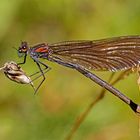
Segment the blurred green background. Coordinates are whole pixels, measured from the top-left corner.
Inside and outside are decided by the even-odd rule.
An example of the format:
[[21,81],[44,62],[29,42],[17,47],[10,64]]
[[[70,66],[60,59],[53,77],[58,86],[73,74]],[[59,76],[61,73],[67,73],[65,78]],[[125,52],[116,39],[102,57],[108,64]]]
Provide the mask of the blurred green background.
[[[31,46],[37,43],[43,42],[50,43],[67,40],[86,39],[97,39],[116,36],[127,35],[135,35],[140,34],[140,0],[107,0],[109,1],[101,0],[36,0],[0,0],[0,67],[9,60],[13,60],[17,62],[23,61],[17,57],[17,52],[12,47],[18,47],[21,41],[28,41]],[[77,72],[68,68],[46,61],[45,62],[53,69],[46,74],[46,80],[36,96],[33,95],[33,89],[28,85],[23,85],[17,84],[7,79],[1,71],[0,75],[0,140],[64,140],[69,133],[76,119],[99,94],[102,89],[94,83]],[[75,134],[72,140],[138,140],[138,117],[132,112],[130,108],[108,92],[107,93],[104,99],[94,107],[86,119]],[[138,103],[140,100],[139,92],[137,84],[137,74],[133,74],[128,77],[114,86],[118,89]],[[37,68],[32,60],[28,59],[27,63],[22,67],[29,75],[37,70]],[[110,77],[110,72],[94,72],[106,80]]]

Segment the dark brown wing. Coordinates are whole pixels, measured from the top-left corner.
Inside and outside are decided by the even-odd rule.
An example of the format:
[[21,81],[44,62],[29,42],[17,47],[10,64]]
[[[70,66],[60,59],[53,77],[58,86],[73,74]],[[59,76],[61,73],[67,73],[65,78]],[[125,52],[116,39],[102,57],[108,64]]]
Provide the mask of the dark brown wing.
[[51,57],[58,58],[64,61],[64,62],[68,62],[81,65],[89,69],[96,70],[105,70],[114,71],[132,68],[138,65],[140,61],[140,36],[124,36],[122,37],[116,37],[108,39],[97,40],[93,41],[73,41],[63,42],[52,44],[49,45],[53,52],[52,51]]

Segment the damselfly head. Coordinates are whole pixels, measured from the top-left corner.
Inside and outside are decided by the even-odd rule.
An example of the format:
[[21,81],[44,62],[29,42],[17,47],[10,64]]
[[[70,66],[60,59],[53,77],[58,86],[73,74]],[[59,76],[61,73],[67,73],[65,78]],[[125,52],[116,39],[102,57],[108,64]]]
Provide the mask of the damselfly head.
[[27,42],[21,42],[21,44],[18,50],[18,56],[21,57],[25,54],[26,54],[29,48]]

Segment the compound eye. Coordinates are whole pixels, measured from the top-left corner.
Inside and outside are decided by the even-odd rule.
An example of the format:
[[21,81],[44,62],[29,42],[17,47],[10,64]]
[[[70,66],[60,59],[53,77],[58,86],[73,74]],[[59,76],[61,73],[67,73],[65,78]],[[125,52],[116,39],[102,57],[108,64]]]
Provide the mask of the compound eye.
[[27,42],[21,42],[21,48],[20,46],[21,51],[25,53],[26,51],[27,53],[28,47],[28,46]]
[[25,50],[26,48],[26,46],[24,46],[21,48]]

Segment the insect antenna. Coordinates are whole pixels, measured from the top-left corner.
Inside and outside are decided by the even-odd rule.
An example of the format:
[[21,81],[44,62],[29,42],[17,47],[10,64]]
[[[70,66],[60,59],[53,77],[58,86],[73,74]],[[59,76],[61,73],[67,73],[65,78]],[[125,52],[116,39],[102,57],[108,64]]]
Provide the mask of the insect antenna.
[[14,49],[18,51],[19,50],[15,47],[11,47]]

